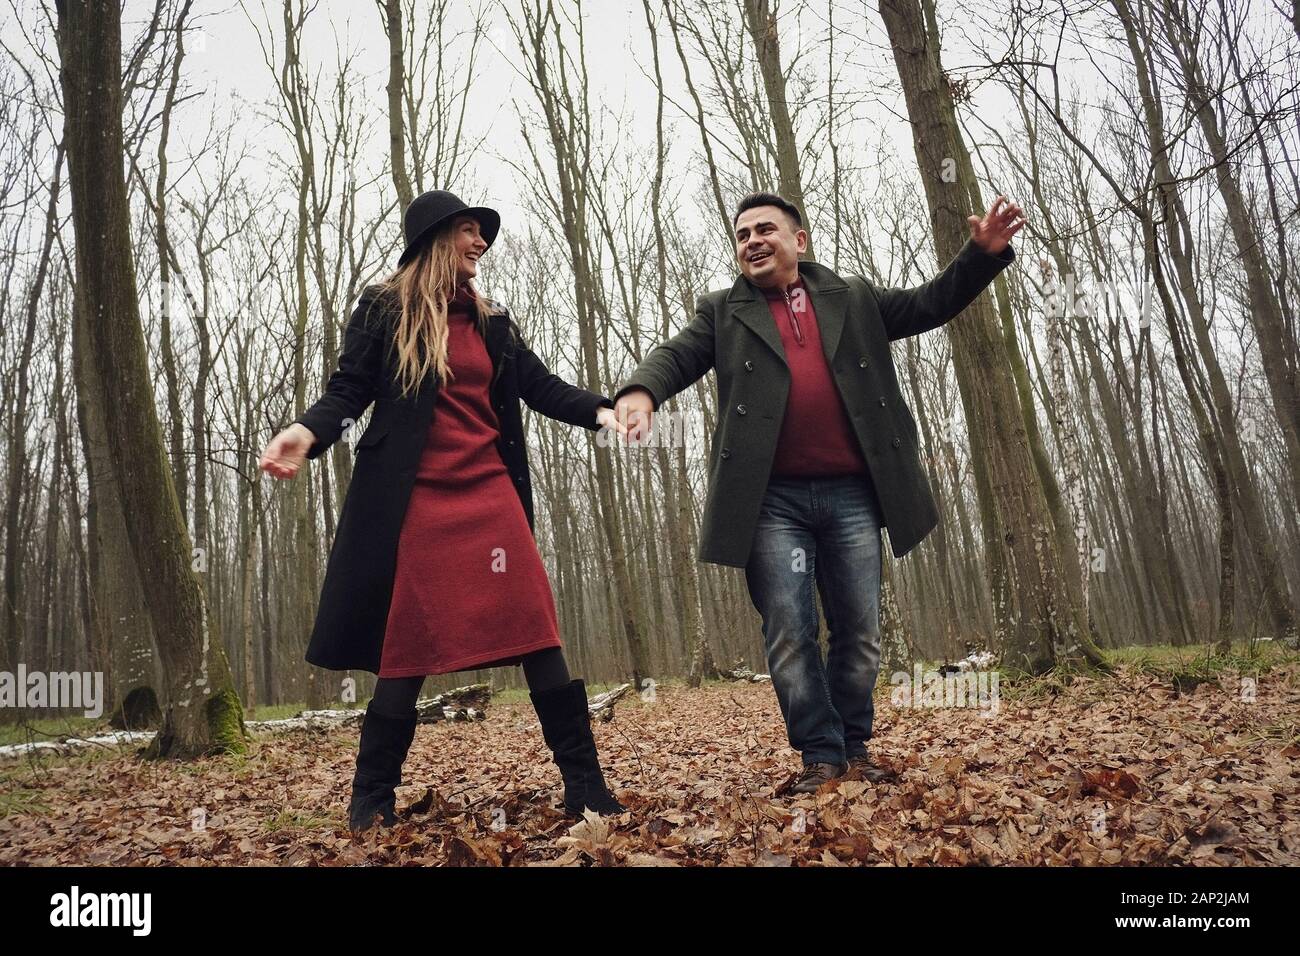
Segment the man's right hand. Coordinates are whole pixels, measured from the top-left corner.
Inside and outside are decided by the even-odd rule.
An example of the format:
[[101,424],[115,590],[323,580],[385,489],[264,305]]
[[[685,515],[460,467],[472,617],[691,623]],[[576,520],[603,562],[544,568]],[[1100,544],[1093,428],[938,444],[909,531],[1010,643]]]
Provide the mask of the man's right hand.
[[642,442],[649,436],[654,408],[654,400],[652,395],[646,388],[636,387],[619,397],[615,403],[615,412],[619,420],[627,429],[625,440],[630,443]]
[[259,468],[278,479],[292,479],[306,460],[306,455],[316,441],[315,434],[300,423],[294,423],[279,433],[268,443],[259,460]]

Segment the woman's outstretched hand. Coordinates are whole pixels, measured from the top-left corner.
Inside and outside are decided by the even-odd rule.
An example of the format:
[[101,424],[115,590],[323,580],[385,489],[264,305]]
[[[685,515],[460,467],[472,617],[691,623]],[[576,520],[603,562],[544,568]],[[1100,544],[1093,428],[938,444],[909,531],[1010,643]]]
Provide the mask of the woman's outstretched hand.
[[613,408],[603,406],[597,409],[596,420],[599,426],[613,429],[617,434],[626,436],[628,432],[627,426],[619,421],[617,414]]
[[259,460],[259,467],[270,475],[278,479],[293,479],[306,459],[306,455],[316,440],[315,435],[301,423],[294,423],[280,432],[268,443]]

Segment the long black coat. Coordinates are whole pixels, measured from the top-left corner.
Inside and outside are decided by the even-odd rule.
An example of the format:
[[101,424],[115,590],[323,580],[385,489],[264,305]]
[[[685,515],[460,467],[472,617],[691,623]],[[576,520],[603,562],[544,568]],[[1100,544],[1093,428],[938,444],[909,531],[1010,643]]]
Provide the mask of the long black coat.
[[[328,381],[324,396],[297,419],[318,438],[307,455],[313,460],[330,447],[375,402],[369,425],[356,443],[353,474],[339,518],[306,657],[309,663],[333,670],[357,669],[378,673],[396,566],[397,545],[418,465],[435,412],[438,379],[432,372],[415,394],[402,397],[396,380],[392,349],[395,303],[380,298],[374,285],[364,290],[347,326],[337,368]],[[532,528],[534,519],[531,484],[519,402],[551,418],[597,431],[596,409],[613,405],[608,398],[571,385],[552,373],[528,347],[506,309],[493,303],[485,344],[494,369],[490,397],[502,429],[497,445]]]
[[[935,329],[960,314],[1015,257],[1009,245],[999,256],[988,255],[969,240],[937,277],[914,289],[882,288],[859,276],[842,277],[820,264],[804,261],[797,267],[812,300],[826,359],[873,479],[894,555],[899,558],[918,544],[937,523],[937,509],[920,463],[916,425],[900,389],[889,341]],[[791,380],[782,340],[764,296],[742,275],[729,287],[699,297],[693,322],[649,353],[615,397],[639,386],[651,392],[655,408],[714,368],[716,372],[719,412],[711,446],[707,499],[703,515],[699,559],[712,563],[743,568],[747,563],[783,420]]]

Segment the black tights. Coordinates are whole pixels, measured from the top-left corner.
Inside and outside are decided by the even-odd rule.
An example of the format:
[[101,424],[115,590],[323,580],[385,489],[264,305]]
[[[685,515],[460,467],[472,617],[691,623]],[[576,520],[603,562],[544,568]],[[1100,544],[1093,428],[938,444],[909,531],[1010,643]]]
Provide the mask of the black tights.
[[[426,675],[415,675],[410,677],[378,678],[370,706],[379,713],[395,717],[408,716],[413,712]],[[569,683],[571,679],[561,647],[551,647],[525,655],[521,660],[529,691],[540,692]]]

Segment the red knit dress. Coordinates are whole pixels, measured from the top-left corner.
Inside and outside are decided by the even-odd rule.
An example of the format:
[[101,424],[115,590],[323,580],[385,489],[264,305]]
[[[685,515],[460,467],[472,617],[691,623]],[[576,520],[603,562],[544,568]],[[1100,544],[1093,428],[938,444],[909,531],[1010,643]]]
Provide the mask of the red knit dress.
[[472,301],[463,286],[449,306],[448,362],[455,378],[441,387],[399,539],[394,586],[382,652],[379,677],[427,675],[516,663],[525,653],[561,645],[551,588],[518,494],[497,449],[500,427],[488,394],[494,368],[478,330]]

